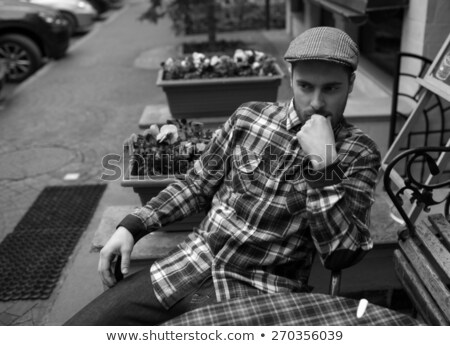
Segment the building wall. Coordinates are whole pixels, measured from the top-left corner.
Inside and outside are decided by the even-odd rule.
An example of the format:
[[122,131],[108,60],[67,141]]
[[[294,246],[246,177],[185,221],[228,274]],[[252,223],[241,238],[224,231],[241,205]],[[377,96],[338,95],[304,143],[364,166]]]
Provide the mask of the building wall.
[[[425,56],[433,59],[450,32],[450,1],[446,0],[409,0],[409,5],[405,12],[402,37],[401,50]],[[309,28],[320,24],[320,8],[306,0],[286,0],[286,29],[287,33],[294,37]],[[351,36],[356,28],[338,16],[335,16],[336,22],[336,26],[347,31]],[[302,11],[293,12],[292,8],[299,9]],[[292,4],[304,2],[301,6]]]
[[401,51],[406,52],[423,55],[424,49],[425,30],[427,22],[427,16],[428,0],[410,0],[409,5],[405,12],[402,32]]
[[319,25],[320,21],[320,9],[317,5],[312,4],[308,1],[300,0],[286,0],[286,29],[287,33],[293,37],[298,35],[309,28]]
[[446,0],[428,0],[427,19],[427,23],[425,31],[424,44],[424,55],[434,57],[438,53],[439,49],[447,37],[450,33],[450,1]]
[[410,0],[408,9],[406,11],[403,25],[402,42],[401,50],[425,56],[431,59],[435,57],[444,41],[450,33],[450,2],[447,0]]

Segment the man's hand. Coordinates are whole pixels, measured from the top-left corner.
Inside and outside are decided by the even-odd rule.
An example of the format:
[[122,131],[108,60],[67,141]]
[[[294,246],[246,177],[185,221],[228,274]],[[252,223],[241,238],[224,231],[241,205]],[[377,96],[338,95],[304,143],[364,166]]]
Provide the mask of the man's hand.
[[101,277],[103,284],[109,287],[115,286],[116,282],[113,271],[114,269],[112,263],[116,255],[121,255],[122,259],[121,264],[121,271],[124,275],[128,273],[131,252],[134,245],[134,240],[132,234],[124,227],[119,227],[108,241],[100,252],[100,257],[98,267],[98,271]]
[[326,117],[318,114],[314,114],[305,123],[297,134],[297,138],[303,150],[308,156],[310,159],[314,169],[319,170],[334,162],[338,156],[336,151],[334,134],[331,123],[331,117]]

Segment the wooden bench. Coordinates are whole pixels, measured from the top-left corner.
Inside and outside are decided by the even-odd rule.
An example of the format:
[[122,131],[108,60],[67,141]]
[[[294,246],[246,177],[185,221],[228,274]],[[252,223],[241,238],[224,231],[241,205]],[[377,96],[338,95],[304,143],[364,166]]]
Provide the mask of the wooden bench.
[[450,292],[448,288],[450,277],[450,224],[442,214],[434,214],[429,216],[430,225],[423,221],[416,224],[414,234],[405,230],[399,233],[399,250],[394,250],[394,262],[396,271],[400,279],[417,310],[428,324],[435,325],[450,325]]
[[[431,154],[450,151],[448,147],[442,148],[418,148],[404,152],[396,157],[387,167],[384,178],[385,189],[405,222],[405,228],[398,232],[398,244],[399,248],[394,251],[394,264],[396,272],[406,292],[411,299],[416,310],[427,324],[434,325],[450,325],[450,227],[448,211],[450,196],[448,192],[449,181],[438,181],[442,174]],[[425,158],[432,176],[425,182],[416,180],[412,172],[413,162],[421,158]],[[398,186],[399,179],[392,179],[391,174],[397,164],[406,163],[407,171],[407,179],[403,179],[403,186]],[[417,206],[422,210],[433,214],[424,217],[415,211]],[[406,210],[406,206],[401,199],[406,197],[411,203],[411,210]],[[436,198],[436,195],[441,195],[445,186],[444,197]],[[440,212],[444,203],[444,211]],[[397,185],[392,184],[396,180]]]

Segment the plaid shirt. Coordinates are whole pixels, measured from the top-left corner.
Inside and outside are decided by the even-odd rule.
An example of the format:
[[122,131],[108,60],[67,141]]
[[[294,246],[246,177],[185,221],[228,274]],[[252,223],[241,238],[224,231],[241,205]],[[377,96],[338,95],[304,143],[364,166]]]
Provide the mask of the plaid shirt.
[[247,103],[238,108],[224,125],[207,150],[188,173],[186,179],[172,184],[141,208],[125,218],[120,224],[130,230],[136,241],[149,232],[208,207],[208,214],[190,236],[165,258],[157,260],[150,269],[155,294],[167,309],[194,289],[204,280],[212,276],[218,301],[247,296],[248,288],[257,288],[262,294],[288,291],[297,292],[307,290],[307,281],[316,249],[325,263],[333,253],[369,251],[373,245],[368,228],[369,216],[380,159],[380,155],[373,141],[358,129],[343,122],[334,130],[338,160],[317,173],[306,169],[308,160],[295,136],[302,124],[291,103]]
[[299,293],[284,293],[280,294],[268,294],[227,301],[220,304],[212,304],[187,312],[164,323],[163,325],[182,326],[272,326],[276,325],[289,326],[383,326],[424,325],[419,321],[400,312],[369,303],[363,317],[357,317],[359,301],[342,297],[335,297],[325,294]]

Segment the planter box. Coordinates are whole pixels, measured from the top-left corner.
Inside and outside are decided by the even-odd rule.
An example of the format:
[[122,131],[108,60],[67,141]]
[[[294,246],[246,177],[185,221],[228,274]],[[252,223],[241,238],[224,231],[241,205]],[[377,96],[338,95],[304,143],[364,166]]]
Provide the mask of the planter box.
[[166,94],[169,107],[172,117],[177,118],[221,117],[225,116],[228,117],[242,104],[249,101],[262,101],[273,102],[277,100],[277,96],[278,88],[284,75],[280,67],[276,65],[278,73],[273,76],[249,77],[216,78],[208,79],[174,80],[163,80],[163,70],[159,71],[156,84],[161,87]]
[[[132,187],[134,192],[138,194],[142,205],[145,205],[149,200],[157,195],[163,189],[176,180],[176,176],[158,176],[146,177],[130,175],[130,168],[129,166],[122,178],[121,186],[126,187]],[[165,231],[192,231],[193,227],[197,227],[206,214],[204,211],[190,216],[180,221],[174,223],[161,229]],[[129,161],[129,155],[124,154],[124,162],[126,165]]]
[[134,192],[138,194],[142,205],[144,205],[153,197],[154,197],[162,190],[170,184],[175,181],[175,177],[169,177],[165,179],[156,177],[146,178],[139,176],[130,175],[128,170],[125,174],[121,184],[121,186],[126,187],[132,187]]

